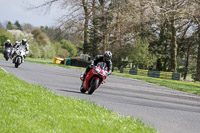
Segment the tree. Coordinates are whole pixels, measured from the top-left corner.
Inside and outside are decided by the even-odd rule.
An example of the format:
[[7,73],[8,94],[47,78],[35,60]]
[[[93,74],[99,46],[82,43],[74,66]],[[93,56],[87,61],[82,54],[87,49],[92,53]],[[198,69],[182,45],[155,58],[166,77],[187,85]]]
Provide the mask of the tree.
[[89,21],[90,17],[90,0],[68,0],[70,1],[62,0],[49,0],[40,5],[32,7],[31,9],[35,9],[47,7],[49,10],[49,6],[50,8],[52,4],[54,4],[59,3],[63,10],[64,9],[69,9],[70,7],[70,12],[69,10],[68,14],[64,15],[59,19],[60,21],[60,28],[63,30],[68,30],[70,29],[71,31],[74,30],[76,31],[83,27],[81,26],[83,22],[84,41],[83,49],[83,53],[88,53],[88,43],[89,39],[88,34],[89,33],[88,26]]
[[[189,22],[188,15],[183,12],[186,12],[188,10],[189,4],[190,2],[186,0],[177,0],[161,1],[159,0],[155,2],[150,3],[155,14],[154,17],[159,20],[158,21],[160,24],[161,25],[157,27],[165,26],[160,29],[164,29],[167,28],[170,42],[169,46],[170,50],[170,71],[175,72],[177,71],[177,58],[179,53],[177,53],[178,47],[177,40],[178,36],[181,32],[181,28],[182,30]],[[166,26],[162,25],[166,23]],[[161,41],[160,38],[159,40]]]
[[5,43],[7,39],[8,41],[8,39],[12,42],[14,42],[14,38],[10,33],[3,29],[0,29],[0,52],[3,52],[3,47],[2,47]]
[[34,36],[34,37],[39,45],[40,46],[44,46],[50,44],[50,41],[46,34],[44,33],[39,29],[35,29],[31,32]]
[[43,32],[42,33],[41,29],[35,29],[30,33],[32,33],[34,38],[36,41],[41,52],[40,51],[41,55],[41,58],[53,58],[56,54],[54,47],[54,46],[51,42],[47,35]]
[[10,22],[12,21],[8,21],[6,28],[9,30],[15,29],[14,28],[14,27],[12,23]]
[[192,15],[194,21],[197,25],[197,32],[196,32],[198,36],[198,45],[197,60],[196,75],[195,79],[196,81],[200,81],[200,14],[199,16],[200,10],[200,2],[199,0],[195,0],[193,1],[194,5],[191,7],[194,7],[195,11],[194,9]]
[[17,20],[14,25],[15,25],[18,30],[22,30],[22,26],[20,24],[18,20]]
[[0,30],[4,28],[3,27],[1,23],[0,24]]
[[28,31],[29,31],[33,30],[33,26],[31,24],[27,23],[26,22],[23,26],[23,30]]
[[130,52],[129,57],[129,59],[133,65],[135,65],[136,68],[144,69],[148,69],[152,68],[153,65],[156,59],[151,52],[150,53],[148,47],[149,45],[147,39],[145,39],[142,37],[138,37],[136,40],[135,44],[133,45],[129,51]]
[[77,52],[77,50],[75,46],[76,45],[74,45],[69,41],[65,40],[61,40],[61,42],[60,42],[63,49],[66,49],[69,53],[69,57],[73,57],[76,56]]

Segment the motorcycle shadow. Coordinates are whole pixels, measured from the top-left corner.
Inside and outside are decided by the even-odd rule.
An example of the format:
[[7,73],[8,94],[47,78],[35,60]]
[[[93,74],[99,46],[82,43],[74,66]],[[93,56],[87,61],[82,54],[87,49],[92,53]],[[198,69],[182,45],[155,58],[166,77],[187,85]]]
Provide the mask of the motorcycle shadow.
[[61,91],[66,92],[79,94],[84,95],[89,95],[90,96],[90,94],[89,94],[86,92],[87,93],[83,93],[79,91],[68,90],[60,89],[58,90]]
[[[73,90],[64,90],[64,89],[59,89],[59,91],[63,91],[63,92],[77,93],[77,94],[84,94],[84,93],[82,93],[80,91],[73,91]],[[86,94],[86,93],[85,94]]]

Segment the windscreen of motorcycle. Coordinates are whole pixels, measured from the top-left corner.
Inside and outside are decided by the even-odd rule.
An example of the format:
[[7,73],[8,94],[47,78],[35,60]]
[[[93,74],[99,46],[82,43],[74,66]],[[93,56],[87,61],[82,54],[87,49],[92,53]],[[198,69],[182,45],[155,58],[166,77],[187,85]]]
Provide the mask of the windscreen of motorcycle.
[[107,64],[104,62],[99,62],[97,65],[98,67],[99,65],[102,70],[106,70],[107,68]]

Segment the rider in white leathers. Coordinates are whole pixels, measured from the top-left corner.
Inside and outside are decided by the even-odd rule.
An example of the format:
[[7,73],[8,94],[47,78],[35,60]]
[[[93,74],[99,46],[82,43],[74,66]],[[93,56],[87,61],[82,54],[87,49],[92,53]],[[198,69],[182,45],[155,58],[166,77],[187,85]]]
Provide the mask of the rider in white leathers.
[[[12,47],[15,49],[20,48],[20,49],[24,49],[25,50],[25,54],[23,58],[26,58],[26,56],[29,52],[29,44],[28,44],[26,39],[21,39],[23,40],[19,43],[16,43],[16,45]],[[14,51],[13,56],[16,54]]]

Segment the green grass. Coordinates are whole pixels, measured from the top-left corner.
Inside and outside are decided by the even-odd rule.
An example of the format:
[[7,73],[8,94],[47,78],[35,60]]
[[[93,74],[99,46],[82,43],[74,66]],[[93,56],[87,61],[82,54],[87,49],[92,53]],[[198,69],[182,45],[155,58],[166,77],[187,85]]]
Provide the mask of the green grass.
[[4,59],[3,54],[0,53],[0,59]]
[[63,132],[70,133],[94,132],[109,133],[114,133],[118,132],[121,133],[125,132],[136,133],[153,133],[157,131],[145,125],[139,120],[132,118],[133,117],[122,116],[115,113],[86,100],[75,99],[57,95],[40,86],[34,85],[29,84],[0,69],[0,132],[3,133],[23,133],[29,132],[40,133],[46,133],[44,132],[53,133]]
[[133,75],[121,73],[113,72],[112,74],[114,75],[121,76],[123,77],[136,79],[151,83],[156,84],[162,86],[163,86],[174,89],[190,93],[200,95],[200,85],[197,81],[196,83],[194,82],[187,82],[172,80],[163,79],[155,78],[147,77],[143,76]]

